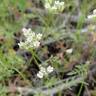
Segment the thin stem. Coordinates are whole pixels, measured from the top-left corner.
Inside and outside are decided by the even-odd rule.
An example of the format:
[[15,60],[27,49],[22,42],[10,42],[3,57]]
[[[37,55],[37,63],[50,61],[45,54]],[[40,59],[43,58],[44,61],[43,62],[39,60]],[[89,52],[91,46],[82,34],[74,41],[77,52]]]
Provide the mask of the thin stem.
[[83,86],[83,83],[81,83],[80,89],[77,96],[80,96]]
[[[38,61],[36,60],[36,57],[38,57],[35,52],[33,50],[31,52],[32,52],[32,56],[35,61],[37,66],[39,66],[39,64]],[[37,58],[38,59],[38,58]]]
[[37,60],[36,59],[36,58],[41,61],[37,55],[36,55],[35,51],[32,50],[34,49],[31,50],[32,56],[28,64],[29,66],[31,63],[32,59],[34,59],[37,66],[39,66],[39,64]]
[[19,73],[20,76],[29,84],[31,83],[27,80],[26,79],[24,75],[17,69],[15,68],[11,68],[13,69],[18,73]]

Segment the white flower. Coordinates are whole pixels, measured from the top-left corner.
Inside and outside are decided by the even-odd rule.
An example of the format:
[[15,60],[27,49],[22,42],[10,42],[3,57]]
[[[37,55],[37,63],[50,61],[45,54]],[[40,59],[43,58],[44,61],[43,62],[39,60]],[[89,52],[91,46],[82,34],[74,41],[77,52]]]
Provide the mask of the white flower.
[[93,12],[93,14],[96,14],[96,9],[94,9]]
[[28,30],[26,28],[22,28],[22,32],[26,32]]
[[53,67],[49,66],[46,68],[42,67],[44,66],[38,66],[40,67],[40,71],[37,73],[37,77],[42,78],[45,76],[49,75],[47,74],[53,72]]
[[44,73],[45,71],[46,73],[46,69],[44,67],[40,66],[40,71]]
[[40,68],[40,72],[41,72],[46,75],[48,74],[45,68],[41,66]]
[[37,34],[34,32],[29,28],[30,29],[23,28],[22,30],[23,32],[24,37],[25,35],[25,41],[24,42],[20,42],[18,45],[20,46],[20,48],[30,49],[28,48],[38,48],[40,44],[40,41],[42,37],[42,34],[38,33],[40,34]]
[[49,73],[53,72],[53,67],[49,66],[47,68],[47,72]]
[[44,7],[47,9],[51,8],[51,7],[49,3],[45,3]]
[[50,3],[49,0],[46,0],[45,4],[44,5],[45,9],[46,9],[51,12],[58,13],[58,12],[62,12],[64,8],[64,2],[60,2],[59,0],[58,1],[54,1],[52,4],[52,0]]
[[87,16],[88,19],[91,19],[96,17],[96,9],[94,9],[93,12],[93,14]]
[[25,36],[29,36],[30,33],[31,35],[31,28],[28,29],[24,28],[23,27],[22,31],[24,35]]
[[54,6],[59,7],[60,7],[64,6],[64,2],[55,1]]
[[60,5],[64,6],[64,2],[61,2]]
[[18,47],[21,47],[25,45],[23,44],[25,43],[21,42],[17,44],[20,46]]
[[67,49],[66,52],[66,53],[71,54],[73,51],[72,47],[71,49]]
[[32,42],[32,38],[26,38],[26,43],[30,43],[29,42],[31,43]]
[[41,42],[35,41],[33,44],[35,48],[39,47],[40,43]]
[[55,1],[55,4],[58,5],[61,3],[59,1]]
[[[31,32],[29,36],[30,38],[34,38],[37,34],[31,31]],[[40,37],[40,39],[41,39],[41,38]]]
[[43,78],[44,75],[40,70],[37,74],[38,79],[39,78]]
[[93,15],[87,15],[89,16],[86,18],[91,19],[95,17],[96,17],[96,14],[91,14]]
[[57,10],[57,7],[56,6],[52,6],[51,9],[55,11]]
[[38,33],[36,38],[39,40],[42,38],[42,34]]

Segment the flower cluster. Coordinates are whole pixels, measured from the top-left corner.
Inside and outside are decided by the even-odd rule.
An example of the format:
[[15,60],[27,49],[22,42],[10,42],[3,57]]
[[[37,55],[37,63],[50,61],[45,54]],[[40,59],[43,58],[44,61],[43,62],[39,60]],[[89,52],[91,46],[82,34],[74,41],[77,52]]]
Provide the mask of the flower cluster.
[[53,4],[52,0],[51,1],[47,0],[46,1],[44,6],[45,8],[46,9],[51,12],[56,12],[54,13],[62,12],[64,8],[64,2],[60,2],[59,0],[56,1],[55,0]]
[[95,10],[94,8],[93,13],[92,15],[88,15],[88,17],[86,18],[91,19],[95,17],[96,17],[96,8]]
[[26,49],[33,48],[38,48],[40,44],[40,39],[42,38],[42,34],[39,33],[39,34],[34,33],[30,28],[28,29],[24,28],[22,29],[23,33],[24,37],[25,37],[25,41],[23,43],[21,40],[19,44],[18,42],[19,47],[22,48]]
[[41,66],[40,65],[40,70],[37,74],[38,79],[39,78],[43,78],[44,75],[49,75],[47,74],[53,72],[53,67],[51,66],[47,66],[49,67],[45,68]]

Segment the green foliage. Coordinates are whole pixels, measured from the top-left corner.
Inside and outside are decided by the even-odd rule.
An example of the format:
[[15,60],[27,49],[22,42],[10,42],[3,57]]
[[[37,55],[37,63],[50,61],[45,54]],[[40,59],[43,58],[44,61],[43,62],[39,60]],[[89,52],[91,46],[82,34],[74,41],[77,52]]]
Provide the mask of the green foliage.
[[[0,0],[1,1],[0,6],[0,33],[1,33],[9,37],[11,36],[12,38],[12,34],[15,32],[18,32],[20,29],[22,25],[24,18],[22,21],[23,15],[24,14],[20,14],[25,10],[26,6],[26,0],[18,0],[20,1],[14,0]],[[18,11],[21,10],[21,13]],[[19,20],[16,20],[17,19]]]
[[[42,51],[40,54],[40,59],[38,55],[37,56],[38,51],[42,50],[42,48],[36,50],[36,54],[34,50],[29,50],[32,54],[32,58],[29,60],[28,58],[30,64],[26,64],[27,68],[31,64],[31,60],[33,60],[34,59],[37,66],[39,65],[38,60],[40,61],[42,65],[46,66],[50,65],[54,68],[54,72],[45,77],[40,80],[35,77],[31,80],[36,79],[34,86],[38,87],[39,84],[41,88],[36,88],[38,93],[38,89],[39,89],[42,94],[36,94],[36,96],[42,96],[43,93],[48,91],[50,93],[53,91],[57,93],[57,92],[61,92],[63,89],[67,89],[78,84],[79,83],[85,83],[84,79],[85,79],[88,73],[89,64],[87,62],[83,64],[79,61],[78,63],[73,70],[66,75],[70,76],[66,79],[63,79],[63,74],[64,76],[67,69],[65,66],[69,66],[68,67],[69,70],[71,65],[70,61],[73,61],[81,59],[82,52],[83,46],[87,42],[87,35],[85,35],[81,32],[85,25],[86,19],[88,12],[91,8],[91,6],[96,5],[96,0],[92,0],[89,4],[89,0],[83,0],[80,5],[79,7],[80,15],[77,21],[72,22],[77,24],[73,24],[73,27],[70,23],[71,14],[75,18],[74,13],[76,16],[77,7],[76,2],[73,0],[59,0],[61,1],[65,1],[65,8],[64,12],[69,14],[68,16],[62,12],[63,13],[57,14],[51,14],[47,12],[45,12],[45,9],[41,8],[40,9],[33,3],[32,3],[35,8],[31,8],[27,5],[28,1],[32,1],[30,0],[0,0],[0,36],[4,35],[6,40],[5,40],[4,44],[1,44],[0,49],[0,84],[1,82],[0,89],[0,96],[7,96],[6,93],[6,85],[5,81],[9,80],[9,78],[13,76],[16,71],[25,81],[27,79],[23,73],[26,69],[23,70],[25,61],[24,63],[22,57],[17,55],[12,49],[14,42],[13,38],[13,34],[20,31],[22,27],[26,25],[26,22],[31,21],[28,19],[34,20],[34,18],[38,18],[37,22],[38,21],[40,21],[40,25],[36,22],[32,25],[30,25],[35,32],[39,33],[39,32],[43,34],[42,43],[43,46],[50,45],[55,42],[57,41],[64,40],[64,43],[66,43],[66,45],[70,45],[70,41],[72,44],[72,46],[69,46],[74,49],[72,54],[68,55],[66,53],[66,48],[61,48],[60,52],[66,57],[62,57],[62,61],[55,53],[55,56],[51,56],[51,57],[44,61],[42,61]],[[96,57],[96,48],[93,48],[92,53],[92,57],[90,54],[91,59],[92,59]],[[29,14],[24,13],[27,8],[27,7],[33,12]],[[34,0],[38,6],[37,2],[41,1],[39,0]],[[75,31],[75,32],[71,31],[71,26]],[[1,52],[3,51],[7,51],[5,53]],[[44,4],[44,0],[40,0],[43,2]],[[28,75],[31,75],[29,71]],[[52,0],[48,1],[52,2]],[[37,23],[37,25],[34,24]],[[68,38],[67,39],[67,40],[64,39]],[[48,51],[47,48],[46,51]],[[32,64],[34,64],[33,61]],[[45,90],[42,89],[46,88],[45,89]],[[68,56],[68,61],[67,59]]]
[[22,59],[20,59],[22,58],[15,55],[17,54],[12,53],[12,50],[11,53],[3,54],[4,53],[0,52],[0,81],[5,80],[9,77],[13,75],[12,74],[16,71],[13,69],[20,69],[23,63]]
[[85,62],[88,64],[85,64],[77,65],[75,69],[68,73],[68,75],[71,75],[69,76],[74,75],[83,76],[84,77],[85,76],[86,78],[88,71],[89,62]]
[[5,86],[2,86],[0,83],[0,95],[3,96],[8,96],[6,94],[7,90]]

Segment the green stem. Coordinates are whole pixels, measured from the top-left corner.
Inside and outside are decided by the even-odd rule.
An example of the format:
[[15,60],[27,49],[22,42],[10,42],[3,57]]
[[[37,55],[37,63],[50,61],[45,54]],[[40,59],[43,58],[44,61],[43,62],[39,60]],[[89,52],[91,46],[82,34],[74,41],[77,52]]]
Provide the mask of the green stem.
[[41,61],[35,52],[35,50],[34,52],[32,48],[31,52],[32,54],[32,58],[31,57],[30,63],[32,59],[33,58],[35,61],[37,66],[39,66],[39,64],[37,60],[36,59],[36,58]]
[[29,84],[31,83],[27,80],[26,79],[24,75],[17,69],[15,68],[11,68],[14,70],[18,73],[19,73],[19,74],[23,79],[25,81]]
[[77,95],[78,96],[80,96],[83,86],[83,83],[81,83],[80,89]]

